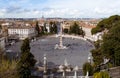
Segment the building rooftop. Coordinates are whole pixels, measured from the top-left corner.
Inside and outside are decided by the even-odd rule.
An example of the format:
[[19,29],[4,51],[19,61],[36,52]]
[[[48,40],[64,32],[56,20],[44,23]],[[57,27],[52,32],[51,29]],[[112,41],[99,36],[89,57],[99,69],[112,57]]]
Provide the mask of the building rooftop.
[[29,26],[11,26],[7,28],[10,29],[26,29],[33,28],[35,27]]

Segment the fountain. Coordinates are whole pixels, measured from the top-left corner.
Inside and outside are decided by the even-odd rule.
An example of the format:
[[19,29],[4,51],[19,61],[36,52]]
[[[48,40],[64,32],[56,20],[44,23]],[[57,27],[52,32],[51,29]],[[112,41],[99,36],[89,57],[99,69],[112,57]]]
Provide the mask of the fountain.
[[65,46],[63,46],[63,42],[62,31],[62,26],[60,22],[60,28],[59,39],[60,41],[58,42],[60,43],[55,45],[55,49],[67,49],[67,47]]

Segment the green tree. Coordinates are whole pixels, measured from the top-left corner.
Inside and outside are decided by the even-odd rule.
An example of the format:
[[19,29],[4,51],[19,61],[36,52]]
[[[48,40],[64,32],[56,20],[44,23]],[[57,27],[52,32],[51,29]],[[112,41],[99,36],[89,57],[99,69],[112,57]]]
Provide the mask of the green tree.
[[81,25],[80,30],[80,36],[81,34],[83,38],[85,35],[85,30],[84,32]]
[[100,65],[103,61],[103,58],[102,53],[100,49],[93,49],[95,50],[91,50],[91,51],[93,58],[94,65],[96,66]]
[[17,69],[19,77],[22,78],[30,78],[31,74],[31,70],[34,66],[36,62],[36,59],[35,61],[34,57],[30,51],[30,47],[29,40],[27,37],[23,42],[22,46],[21,47],[21,56],[19,61],[17,65]]
[[2,48],[0,46],[0,66],[2,62],[3,52]]
[[91,30],[92,35],[93,34],[97,34],[95,33],[100,32],[106,29],[108,29],[108,30],[112,28],[115,24],[116,23],[119,21],[120,21],[120,16],[118,15],[114,15],[108,18],[106,18],[99,22],[96,27]]
[[120,28],[120,16],[116,15],[114,16],[112,16],[108,18],[104,19],[99,23],[95,29],[93,29],[93,31],[95,30],[95,32],[92,33],[96,33],[102,31],[106,29],[108,30],[108,32],[104,34],[103,39],[103,40],[95,42],[95,50],[94,48],[91,52],[93,57],[93,60],[96,66],[98,65],[98,66],[102,63],[104,58],[110,59],[110,64],[112,64],[116,66],[119,66],[120,64],[120,45],[119,47],[120,43],[120,32],[119,34]]
[[53,23],[53,27],[54,31],[53,29],[54,33],[57,33],[57,23],[55,22]]
[[51,20],[50,25],[50,33],[54,34],[57,33],[57,23],[56,22],[52,22]]
[[107,73],[109,72],[103,71],[99,72],[98,72],[94,74],[94,78],[110,78],[109,74]]
[[103,36],[103,43],[101,47],[103,55],[107,58],[111,59],[111,61],[113,61],[115,65],[119,66],[120,64],[120,32],[119,34],[120,28],[120,22],[117,23],[110,29],[108,33]]
[[93,68],[91,64],[87,62],[83,64],[83,72],[85,76],[87,72],[89,72],[89,76],[93,75]]
[[53,33],[53,22],[51,20],[50,25],[50,33]]
[[69,30],[68,32],[68,29],[64,29],[63,32],[68,34]]
[[101,43],[100,45],[101,41],[99,40],[95,42],[94,43],[95,49],[92,49],[91,52],[93,59],[94,65],[95,67],[99,65],[103,62],[103,57],[101,49]]
[[45,27],[43,26],[39,27],[41,28],[40,35],[44,35],[45,33]]
[[80,27],[75,21],[71,27],[70,25],[70,31],[69,32],[70,34],[81,35],[84,37],[85,33],[82,29],[81,25]]
[[44,23],[44,32],[47,33],[46,23]]
[[39,25],[37,20],[35,29],[36,31],[36,35],[39,36],[40,32],[40,30]]

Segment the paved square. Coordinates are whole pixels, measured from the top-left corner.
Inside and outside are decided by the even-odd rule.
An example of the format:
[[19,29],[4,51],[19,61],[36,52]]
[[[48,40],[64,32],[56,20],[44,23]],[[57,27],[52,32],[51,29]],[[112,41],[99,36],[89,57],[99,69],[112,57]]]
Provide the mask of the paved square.
[[[54,49],[55,45],[58,44],[59,44],[59,38],[53,37],[46,37],[44,38],[39,38],[37,41],[31,42],[31,52],[34,54],[35,58],[35,60],[36,58],[38,62],[39,61],[43,62],[43,55],[46,54],[47,56],[47,57],[49,64],[53,64],[58,65],[63,64],[65,59],[67,59],[68,63],[73,66],[77,65],[81,67],[82,67],[83,64],[88,61],[88,57],[90,50],[94,48],[91,44],[86,41],[80,39],[64,38],[63,39],[63,45],[67,46],[69,48],[67,49]],[[15,52],[20,52],[20,49],[21,43],[17,43],[8,48],[14,51]]]

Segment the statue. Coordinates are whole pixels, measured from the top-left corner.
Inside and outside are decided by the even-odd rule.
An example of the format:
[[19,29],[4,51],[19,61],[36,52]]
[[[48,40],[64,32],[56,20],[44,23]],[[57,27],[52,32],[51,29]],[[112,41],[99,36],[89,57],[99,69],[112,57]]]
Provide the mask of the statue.
[[85,78],[89,78],[89,72],[87,71]]
[[78,78],[77,75],[77,71],[79,70],[78,66],[75,66],[74,71],[74,78]]
[[46,54],[44,54],[44,74],[48,73],[47,72],[47,61]]

